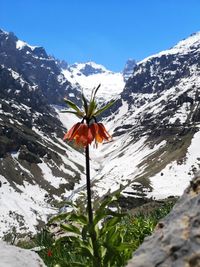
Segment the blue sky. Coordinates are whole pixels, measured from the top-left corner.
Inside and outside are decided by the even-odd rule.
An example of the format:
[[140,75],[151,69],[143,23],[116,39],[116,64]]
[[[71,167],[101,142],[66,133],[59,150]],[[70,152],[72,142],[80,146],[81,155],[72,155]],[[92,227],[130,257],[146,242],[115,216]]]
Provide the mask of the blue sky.
[[32,45],[39,45],[44,46],[48,53],[60,59],[65,59],[68,63],[81,62],[91,60],[104,65],[111,70],[118,71],[122,70],[127,59],[132,58],[140,60],[150,55],[173,46],[180,40],[195,32],[200,31],[200,0],[92,0],[0,0],[0,27],[7,31],[12,31],[21,39]]

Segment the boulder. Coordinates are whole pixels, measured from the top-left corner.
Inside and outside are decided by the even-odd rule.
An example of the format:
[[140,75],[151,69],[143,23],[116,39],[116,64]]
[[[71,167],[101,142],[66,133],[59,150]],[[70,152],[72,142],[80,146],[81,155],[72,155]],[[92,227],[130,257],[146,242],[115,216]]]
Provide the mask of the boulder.
[[146,238],[142,245],[137,249],[133,255],[133,257],[128,264],[127,267],[180,267],[184,266],[191,267],[200,267],[200,172],[191,182],[189,187],[185,191],[183,195],[176,204],[167,217],[166,217],[157,224],[155,231],[151,236]]
[[38,255],[34,252],[29,250],[23,249],[13,246],[9,245],[4,242],[0,241],[0,266],[9,267],[44,267],[46,266]]

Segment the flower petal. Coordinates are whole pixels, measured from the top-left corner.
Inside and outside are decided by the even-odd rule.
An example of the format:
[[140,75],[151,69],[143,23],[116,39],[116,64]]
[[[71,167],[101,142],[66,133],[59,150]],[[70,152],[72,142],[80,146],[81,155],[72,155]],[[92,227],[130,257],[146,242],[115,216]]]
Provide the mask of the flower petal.
[[85,124],[81,124],[76,132],[75,137],[74,135],[75,142],[77,145],[84,146],[84,147],[88,145],[88,126]]
[[65,140],[67,139],[70,141],[75,140],[75,142],[77,145],[85,147],[90,144],[95,140],[96,145],[98,144],[96,143],[101,143],[105,140],[107,140],[107,141],[111,139],[111,137],[107,131],[102,123],[93,123],[90,125],[89,126],[85,123],[77,123],[66,133],[63,139]]
[[63,140],[69,139],[70,141],[73,140],[74,136],[76,133],[76,132],[78,129],[81,123],[76,123],[64,136]]
[[90,144],[91,144],[94,139],[95,139],[96,134],[98,131],[98,127],[96,123],[94,123],[89,126],[88,136],[88,140]]
[[111,138],[111,137],[107,131],[102,123],[98,123],[98,132],[101,137],[102,138],[106,140],[110,140]]

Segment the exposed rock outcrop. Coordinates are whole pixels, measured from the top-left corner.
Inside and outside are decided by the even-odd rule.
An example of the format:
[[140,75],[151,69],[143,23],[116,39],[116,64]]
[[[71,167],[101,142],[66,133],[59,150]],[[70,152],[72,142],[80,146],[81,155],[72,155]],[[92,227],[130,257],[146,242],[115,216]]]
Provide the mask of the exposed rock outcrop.
[[134,254],[132,259],[126,267],[179,267],[179,266],[196,267],[200,266],[200,172],[186,190],[169,215],[159,222],[153,235],[145,239],[144,243],[142,244]]
[[[24,81],[28,83],[30,88],[32,86],[32,95],[34,95],[34,92],[38,93],[38,96],[41,97],[51,104],[63,104],[63,96],[69,96],[70,93],[78,94],[78,92],[63,75],[61,72],[60,66],[54,58],[50,56],[48,56],[44,48],[42,47],[31,46],[24,42],[20,40],[12,33],[8,33],[0,29],[0,65],[2,65],[6,68],[11,69],[14,73],[15,77]],[[27,98],[33,99],[27,93]],[[21,92],[16,93],[20,96]],[[75,97],[73,100],[78,101]]]
[[55,212],[58,199],[62,200],[66,192],[73,189],[75,183],[79,181],[84,168],[79,164],[80,160],[76,163],[69,154],[74,152],[79,155],[79,159],[84,158],[81,154],[74,150],[61,140],[66,130],[60,120],[57,111],[59,107],[52,104],[64,103],[63,96],[69,97],[73,91],[74,99],[78,92],[63,75],[59,66],[53,57],[49,56],[42,47],[33,47],[24,42],[19,40],[14,34],[5,32],[0,29],[0,185],[0,220],[1,224],[0,231],[0,236],[10,233],[15,229],[16,233],[23,232],[35,232],[37,227],[43,226],[41,222],[47,221],[47,215],[51,214]]
[[123,74],[125,82],[129,81],[128,80],[131,76],[133,74],[134,68],[136,65],[136,61],[133,59],[128,59],[128,61],[127,61],[123,71]]

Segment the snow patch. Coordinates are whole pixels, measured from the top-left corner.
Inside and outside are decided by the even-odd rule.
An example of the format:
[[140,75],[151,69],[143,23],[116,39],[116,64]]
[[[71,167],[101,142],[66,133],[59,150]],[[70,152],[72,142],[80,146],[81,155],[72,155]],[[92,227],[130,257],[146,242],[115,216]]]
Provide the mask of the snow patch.
[[[179,196],[183,193],[184,189],[188,186],[191,179],[194,175],[195,171],[199,169],[200,163],[199,149],[200,141],[200,131],[195,134],[189,147],[186,156],[186,161],[179,165],[176,160],[166,166],[161,172],[152,177],[150,179],[153,191],[147,195],[150,197],[154,197],[158,199],[167,197],[171,195],[175,196]],[[163,175],[161,176],[162,171]]]
[[16,48],[19,50],[23,49],[25,47],[29,47],[33,52],[34,49],[38,47],[39,46],[31,46],[29,45],[25,42],[21,40],[17,40],[16,43]]

